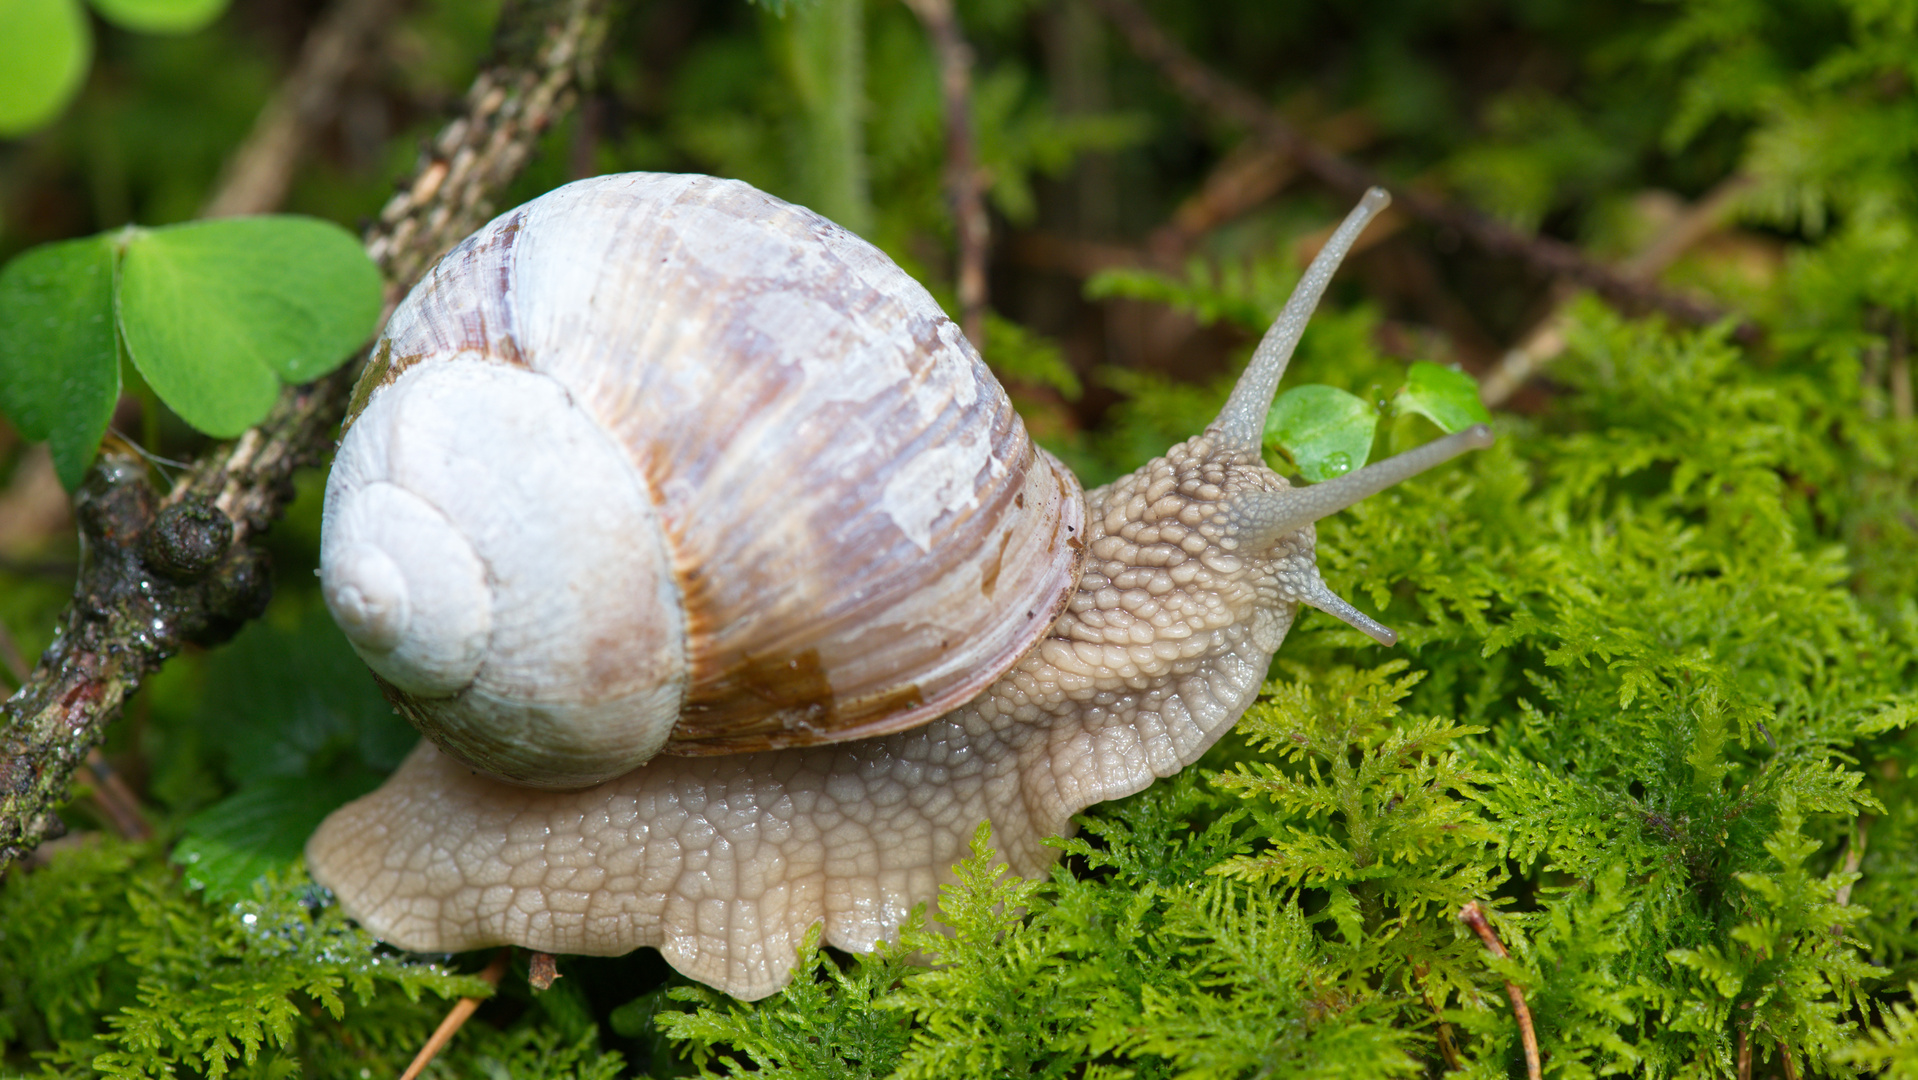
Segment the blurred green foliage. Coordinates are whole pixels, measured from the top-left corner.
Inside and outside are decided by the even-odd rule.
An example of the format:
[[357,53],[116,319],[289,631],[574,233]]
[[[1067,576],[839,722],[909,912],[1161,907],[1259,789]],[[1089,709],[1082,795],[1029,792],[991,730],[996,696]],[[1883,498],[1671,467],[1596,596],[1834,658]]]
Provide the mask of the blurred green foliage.
[[[76,93],[87,72],[94,44],[87,9],[77,0],[17,0],[0,10],[0,136],[14,137],[37,129],[52,121]],[[93,0],[92,8],[104,18],[125,29],[151,33],[187,33],[204,27],[226,8],[229,0]]]
[[[1134,1076],[1523,1074],[1507,982],[1525,991],[1549,1076],[1732,1076],[1918,1072],[1918,734],[1918,422],[1911,417],[1911,332],[1918,323],[1918,7],[1906,0],[1709,0],[1637,5],[1389,0],[1360,8],[1234,2],[1151,5],[1167,32],[1312,132],[1339,127],[1356,158],[1612,260],[1668,236],[1682,206],[1727,190],[1732,218],[1659,278],[1749,314],[1761,336],[1671,328],[1577,300],[1564,314],[1565,355],[1494,420],[1500,443],[1320,524],[1320,565],[1329,583],[1401,632],[1397,653],[1310,611],[1293,628],[1262,702],[1201,764],[1130,799],[1091,810],[1049,881],[1008,878],[981,842],[935,913],[870,958],[811,948],[791,989],[751,1006],[687,985],[653,956],[560,959],[564,980],[536,996],[513,974],[434,1069],[440,1075]],[[0,887],[0,1071],[394,1075],[468,981],[399,957],[361,937],[298,876],[296,846],[306,824],[392,767],[406,740],[316,603],[317,480],[272,538],[281,579],[275,610],[225,650],[179,658],[132,704],[106,749],[144,798],[162,841],[115,842],[88,797],[65,812],[78,834]],[[961,0],[958,15],[976,55],[974,131],[996,216],[987,352],[1037,435],[1093,485],[1132,468],[1208,421],[1298,272],[1297,250],[1346,209],[1339,198],[1297,181],[1166,249],[1152,241],[1244,147],[1242,133],[1188,107],[1079,0]],[[922,28],[902,4],[830,0],[766,8],[651,0],[622,8],[600,84],[513,191],[523,199],[584,173],[646,168],[732,174],[835,216],[881,245],[951,307],[952,247],[936,69]],[[0,250],[194,213],[312,15],[243,2],[204,33],[157,39],[100,27],[93,73],[61,123],[0,149]],[[1380,408],[1374,456],[1429,440],[1433,423],[1387,400],[1418,361],[1483,370],[1554,304],[1551,285],[1414,224],[1354,258],[1303,341],[1285,385],[1326,384]],[[371,214],[482,52],[489,10],[423,0],[395,21],[303,172],[287,208],[349,221]],[[28,652],[44,644],[71,541],[51,535],[0,552],[0,617]],[[1455,914],[1479,902],[1512,954],[1495,960]],[[192,453],[196,436],[162,415],[144,441],[165,457]],[[26,452],[0,441],[16,478]]]

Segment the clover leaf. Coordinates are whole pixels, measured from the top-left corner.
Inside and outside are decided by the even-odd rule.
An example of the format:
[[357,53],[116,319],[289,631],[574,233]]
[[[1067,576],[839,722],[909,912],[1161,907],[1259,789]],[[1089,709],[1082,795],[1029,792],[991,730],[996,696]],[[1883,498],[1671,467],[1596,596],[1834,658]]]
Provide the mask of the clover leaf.
[[73,490],[91,461],[120,391],[119,358],[129,359],[162,401],[198,430],[219,437],[233,437],[265,416],[283,384],[309,381],[337,367],[371,334],[382,303],[381,277],[351,234],[331,223],[289,215],[217,220],[151,229],[136,228],[33,248],[0,269],[0,409],[31,439],[49,441],[61,482]]
[[1359,397],[1330,386],[1312,384],[1296,387],[1279,396],[1268,414],[1265,432],[1267,442],[1282,449],[1298,467],[1302,476],[1313,483],[1338,476],[1366,464],[1378,422],[1378,410]]
[[1430,419],[1448,434],[1460,431],[1477,423],[1490,423],[1491,416],[1479,397],[1479,387],[1472,377],[1460,370],[1427,361],[1417,361],[1410,366],[1406,383],[1393,398],[1395,414],[1417,413]]

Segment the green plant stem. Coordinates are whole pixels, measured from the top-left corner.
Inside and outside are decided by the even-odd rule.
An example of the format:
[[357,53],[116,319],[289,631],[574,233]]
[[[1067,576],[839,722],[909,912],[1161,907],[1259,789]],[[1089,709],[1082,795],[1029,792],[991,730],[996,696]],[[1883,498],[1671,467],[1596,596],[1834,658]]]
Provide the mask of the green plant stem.
[[802,111],[798,148],[807,202],[826,217],[857,234],[870,235],[874,224],[864,135],[867,117],[864,0],[821,0],[817,3],[796,6],[784,19],[786,60]]
[[[72,602],[59,618],[55,639],[22,689],[6,702],[0,736],[0,870],[63,830],[54,810],[67,799],[70,780],[124,701],[182,645],[221,640],[264,606],[265,566],[254,542],[291,502],[293,472],[322,460],[346,411],[352,374],[344,369],[314,383],[287,389],[262,425],[205,452],[164,500],[151,490],[144,468],[126,459],[104,456],[75,500],[87,553]],[[470,87],[463,109],[426,148],[414,179],[392,198],[366,237],[366,248],[388,279],[388,308],[450,246],[492,214],[495,199],[529,159],[539,138],[573,104],[603,41],[608,0],[526,0],[508,5],[500,18],[493,58]],[[150,524],[165,508],[192,501],[219,509],[233,524],[232,546],[210,573],[190,581],[169,580],[150,569],[141,551]]]

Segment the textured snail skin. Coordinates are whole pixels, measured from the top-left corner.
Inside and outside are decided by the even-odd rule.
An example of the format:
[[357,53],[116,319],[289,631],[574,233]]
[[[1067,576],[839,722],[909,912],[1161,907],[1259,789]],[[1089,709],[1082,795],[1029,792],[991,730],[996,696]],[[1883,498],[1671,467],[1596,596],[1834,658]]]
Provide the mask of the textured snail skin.
[[308,860],[353,916],[390,942],[422,952],[458,951],[508,942],[547,952],[614,956],[650,944],[681,972],[742,999],[758,999],[786,984],[807,927],[823,919],[826,943],[861,951],[892,935],[912,905],[933,899],[981,819],[993,821],[997,850],[1019,873],[1036,874],[1058,855],[1040,841],[1066,830],[1071,815],[1094,803],[1132,793],[1196,760],[1248,707],[1302,600],[1325,594],[1314,563],[1310,526],[1264,552],[1235,551],[1218,503],[1235,492],[1284,489],[1285,480],[1239,455],[1216,456],[1205,436],[1182,444],[1138,472],[1088,495],[1089,558],[1076,594],[1047,637],[977,699],[921,728],[853,743],[722,757],[658,758],[617,780],[580,792],[541,792],[490,780],[423,742],[385,787],[332,815],[309,843]]
[[1295,490],[1260,460],[1262,421],[1304,324],[1345,251],[1388,198],[1375,188],[1328,240],[1208,431],[1083,499],[1083,571],[1042,634],[976,696],[921,726],[842,743],[709,757],[659,756],[599,786],[577,791],[534,791],[480,774],[425,742],[378,791],[333,813],[306,848],[315,879],[334,889],[346,911],[382,938],[414,950],[442,953],[508,943],[548,952],[615,955],[650,944],[681,972],[743,999],[761,998],[787,983],[806,929],[823,921],[825,942],[856,951],[893,936],[913,905],[934,901],[981,820],[991,820],[997,852],[1019,873],[1038,874],[1058,855],[1043,839],[1067,831],[1071,816],[1094,803],[1131,794],[1197,760],[1247,709],[1302,603],[1331,613],[1389,646],[1397,637],[1327,589],[1316,570],[1314,521],[1493,438],[1482,424],[1322,484]]

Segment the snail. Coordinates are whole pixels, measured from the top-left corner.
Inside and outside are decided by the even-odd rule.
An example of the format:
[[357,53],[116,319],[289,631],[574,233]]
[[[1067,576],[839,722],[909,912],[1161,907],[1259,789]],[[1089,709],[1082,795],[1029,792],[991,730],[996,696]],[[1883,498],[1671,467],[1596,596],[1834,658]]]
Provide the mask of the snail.
[[363,379],[326,489],[320,574],[328,606],[395,706],[428,736],[379,790],[334,812],[307,844],[310,870],[366,928],[395,945],[430,953],[515,943],[541,952],[616,955],[651,944],[680,972],[745,1000],[784,986],[806,930],[823,921],[825,943],[860,952],[893,935],[915,904],[932,901],[981,820],[991,820],[998,854],[1019,873],[1040,873],[1058,854],[1043,843],[1087,805],[1133,793],[1197,760],[1249,707],[1301,604],[1321,609],[1390,646],[1397,636],[1331,592],[1316,572],[1314,521],[1493,438],[1483,424],[1318,484],[1295,488],[1261,461],[1263,421],[1289,357],[1338,262],[1388,196],[1374,188],[1325,244],[1213,423],[1128,476],[1088,492],[1027,434],[976,352],[923,289],[874,247],[814,214],[732,180],[628,173],[575,182],[502,215],[450,252],[394,313]]

